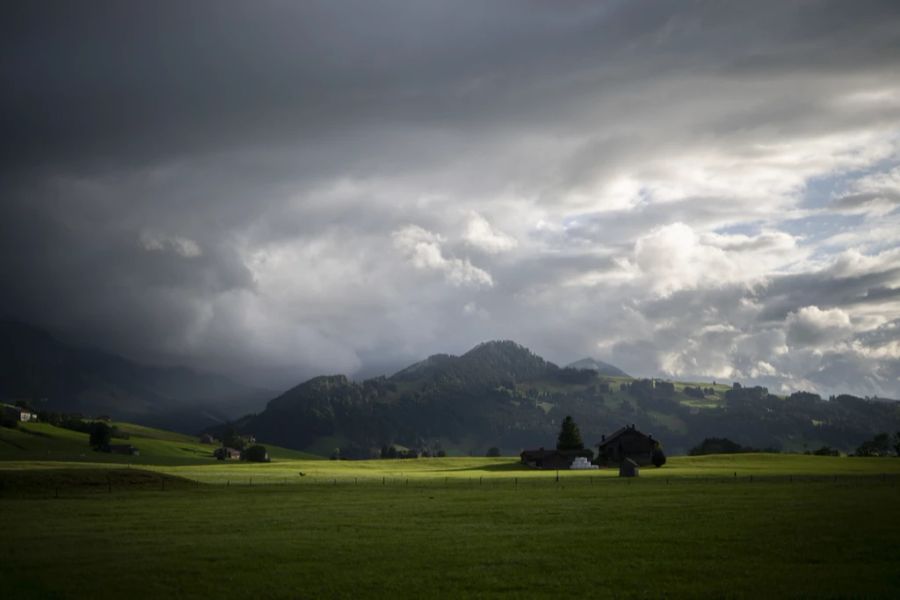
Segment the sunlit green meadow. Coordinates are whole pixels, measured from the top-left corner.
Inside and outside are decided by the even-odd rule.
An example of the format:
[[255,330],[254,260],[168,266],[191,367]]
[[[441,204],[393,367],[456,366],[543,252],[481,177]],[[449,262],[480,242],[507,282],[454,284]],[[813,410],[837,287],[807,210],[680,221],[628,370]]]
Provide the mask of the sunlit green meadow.
[[142,448],[141,463],[86,450],[86,436],[35,425],[0,439],[0,581],[4,598],[170,598],[551,597],[896,597],[900,582],[896,558],[900,550],[900,460],[767,454],[671,458],[663,468],[644,467],[638,479],[621,479],[614,469],[554,472],[525,468],[515,457],[348,461],[315,460],[276,450],[273,462],[257,464],[216,460],[192,448],[213,449],[166,431],[132,429],[129,442]]

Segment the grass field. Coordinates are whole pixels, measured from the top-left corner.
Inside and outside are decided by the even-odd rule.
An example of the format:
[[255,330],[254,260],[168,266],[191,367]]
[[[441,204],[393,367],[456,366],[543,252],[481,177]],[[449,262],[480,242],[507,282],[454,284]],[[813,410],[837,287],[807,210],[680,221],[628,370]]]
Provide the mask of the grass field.
[[897,512],[898,489],[894,478],[857,477],[837,482],[737,482],[725,480],[647,479],[628,483],[614,478],[589,484],[576,479],[538,485],[445,485],[424,480],[407,485],[175,486],[166,491],[66,490],[60,499],[36,497],[0,499],[0,580],[9,598],[83,597],[100,598],[216,597],[240,598],[496,596],[651,597],[895,597],[900,585],[900,519]]
[[[896,597],[900,586],[900,512],[900,460],[762,454],[672,458],[663,469],[645,468],[637,480],[618,479],[614,470],[555,473],[524,468],[513,459],[462,458],[361,461],[308,460],[284,457],[267,464],[175,461],[159,452],[158,464],[127,465],[85,460],[34,460],[35,447],[0,454],[0,596],[12,598],[252,598],[530,596],[617,597]],[[162,438],[150,431],[160,443],[189,444],[189,440]],[[65,440],[36,436],[49,444],[65,444]]]

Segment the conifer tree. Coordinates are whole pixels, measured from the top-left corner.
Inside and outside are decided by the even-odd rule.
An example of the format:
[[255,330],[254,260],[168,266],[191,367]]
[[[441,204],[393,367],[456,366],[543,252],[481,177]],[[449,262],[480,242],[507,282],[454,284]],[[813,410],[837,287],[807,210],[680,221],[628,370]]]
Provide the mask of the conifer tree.
[[558,438],[557,447],[558,450],[583,450],[584,447],[578,426],[574,421],[571,416],[566,416],[562,424]]

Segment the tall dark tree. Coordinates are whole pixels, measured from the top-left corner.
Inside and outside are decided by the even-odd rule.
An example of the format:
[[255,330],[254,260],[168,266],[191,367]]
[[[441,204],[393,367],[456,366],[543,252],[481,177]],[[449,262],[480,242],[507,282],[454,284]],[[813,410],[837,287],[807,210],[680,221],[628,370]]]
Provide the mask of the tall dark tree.
[[243,450],[245,445],[244,439],[239,435],[234,427],[229,425],[222,434],[222,446],[233,448],[239,450]]
[[566,416],[562,424],[558,438],[557,447],[558,450],[583,450],[584,446],[578,426],[574,421],[571,416]]
[[107,424],[101,421],[96,421],[91,426],[89,443],[92,448],[108,451],[110,442],[112,437],[112,428]]

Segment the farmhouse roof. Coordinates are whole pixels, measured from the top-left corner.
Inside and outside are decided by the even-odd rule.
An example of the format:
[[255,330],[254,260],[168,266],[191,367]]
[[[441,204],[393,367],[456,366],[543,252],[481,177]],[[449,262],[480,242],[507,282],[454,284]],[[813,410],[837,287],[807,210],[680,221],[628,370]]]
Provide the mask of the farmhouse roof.
[[604,439],[596,445],[602,448],[616,441],[624,435],[631,433],[651,440],[653,436],[644,433],[636,429],[635,425],[631,425],[627,425],[619,429],[610,435],[604,437]]

